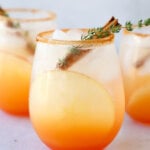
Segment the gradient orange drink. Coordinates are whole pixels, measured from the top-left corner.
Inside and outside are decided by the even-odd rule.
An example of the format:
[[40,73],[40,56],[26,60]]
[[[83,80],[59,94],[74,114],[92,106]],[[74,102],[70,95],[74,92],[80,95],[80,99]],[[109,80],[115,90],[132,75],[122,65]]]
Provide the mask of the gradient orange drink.
[[138,121],[146,123],[150,123],[150,41],[150,37],[149,32],[150,34],[150,29],[149,27],[145,27],[141,29],[136,29],[132,32],[127,31],[125,30],[124,32],[120,50],[120,54],[122,69],[124,78],[124,82],[126,101],[126,110],[129,115],[134,119]]
[[31,69],[32,51],[28,46],[27,36],[26,38],[25,33],[20,27],[15,27],[15,22],[13,22],[10,18],[6,17],[0,16],[0,67],[0,109],[1,109],[6,112],[17,115],[27,115],[28,113],[28,100],[29,86]]
[[0,55],[0,92],[0,108],[5,111],[12,114],[19,115],[28,115],[28,98],[29,88],[31,69],[31,62],[25,58],[17,55],[6,52],[2,52],[1,50]]
[[28,105],[29,89],[31,69],[32,64],[32,60],[34,52],[35,38],[37,33],[47,28],[55,28],[55,21],[56,17],[54,13],[40,10],[32,9],[15,8],[11,9],[5,9],[9,17],[5,16],[0,16],[0,84],[0,108],[5,111],[12,114],[19,115],[28,115],[29,111],[28,110]]
[[[52,39],[52,35],[56,34],[56,32],[51,31],[49,32],[40,33],[37,38],[37,45],[33,68],[30,96],[30,116],[34,127],[41,140],[50,148],[54,150],[90,150],[101,149],[108,145],[115,137],[121,126],[124,114],[124,97],[121,77],[113,40],[114,40],[114,35],[110,35],[109,37],[103,39],[82,41],[80,40],[56,40]],[[82,35],[79,33],[87,32],[87,30],[63,30],[65,33],[58,31],[62,34],[72,34],[72,37],[77,34]],[[80,51],[75,57],[69,54],[68,50],[74,53],[74,48],[78,48]],[[61,63],[66,63],[65,68],[61,68]],[[67,54],[68,62],[63,62]]]

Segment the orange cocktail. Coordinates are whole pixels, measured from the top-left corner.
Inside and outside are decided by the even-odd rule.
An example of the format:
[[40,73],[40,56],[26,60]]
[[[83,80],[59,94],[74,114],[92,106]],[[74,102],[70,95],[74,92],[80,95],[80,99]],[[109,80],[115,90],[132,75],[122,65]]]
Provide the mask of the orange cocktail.
[[12,114],[27,115],[28,113],[28,98],[29,88],[31,69],[31,62],[25,58],[17,55],[6,52],[0,52],[0,108],[5,111]]
[[57,16],[52,12],[45,11],[34,9],[17,8],[5,9],[0,8],[0,84],[0,109],[1,109],[12,114],[19,115],[28,115],[29,112],[28,109],[29,85],[30,81],[31,68],[35,45],[35,38],[37,33],[44,30],[48,28],[55,28],[56,24],[55,21]]
[[125,30],[121,46],[120,53],[121,62],[124,79],[124,83],[126,100],[126,110],[129,115],[136,120],[146,123],[150,123],[150,45],[149,40],[150,42],[150,37],[149,33],[150,29],[149,27],[147,27],[137,30],[137,28],[134,32],[130,32]]
[[28,98],[31,68],[33,53],[32,55],[33,51],[29,45],[28,41],[28,37],[26,35],[24,30],[22,30],[20,26],[16,26],[16,22],[17,24],[19,23],[15,21],[8,17],[2,16],[0,16],[0,109],[9,113],[17,115],[27,115],[28,113]]
[[113,40],[114,36],[112,35],[106,38],[95,40],[86,41],[80,40],[73,41],[69,40],[54,40],[52,36],[59,34],[67,36],[67,34],[77,37],[77,34],[81,35],[88,30],[65,30],[63,31],[54,31],[42,33],[37,37],[38,42],[34,61],[32,78],[30,96],[30,114],[31,120],[36,131],[43,142],[50,148],[54,150],[96,150],[101,149],[108,145],[115,137],[121,126],[124,114],[124,97],[121,76],[119,68],[119,65],[116,54]]

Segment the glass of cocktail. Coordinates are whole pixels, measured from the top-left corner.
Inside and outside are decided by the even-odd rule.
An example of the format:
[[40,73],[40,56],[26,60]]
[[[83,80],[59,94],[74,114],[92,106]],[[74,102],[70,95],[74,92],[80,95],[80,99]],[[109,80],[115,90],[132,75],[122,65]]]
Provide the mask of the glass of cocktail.
[[21,8],[8,8],[10,9],[6,9],[6,11],[9,15],[14,21],[19,22],[20,25],[23,30],[26,31],[26,35],[27,35],[29,40],[33,47],[34,45],[35,47],[36,39],[36,35],[41,32],[46,30],[55,29],[56,27],[56,14],[54,12],[50,11],[41,10],[37,9]]
[[[95,150],[102,149],[111,142],[116,135],[120,128],[123,120],[124,112],[124,97],[122,81],[119,65],[114,44],[114,35],[112,34],[106,37],[100,39],[80,40],[81,35],[88,32],[86,29],[82,29],[74,30],[66,29],[59,31],[51,31],[40,33],[37,37],[37,45],[34,59],[30,95],[30,115],[32,123],[41,140],[50,148],[54,150]],[[58,35],[59,35],[64,36],[60,40]]]
[[130,31],[124,30],[123,34],[123,38],[121,43],[120,52],[120,58],[122,69],[124,80],[125,95],[126,101],[126,110],[129,115],[136,120],[146,123],[150,123],[150,27],[144,27],[140,28],[135,28],[134,31]]
[[34,39],[37,33],[45,29],[50,28],[55,28],[54,21],[55,23],[55,16],[53,13],[32,9],[8,9],[4,10],[0,8],[0,84],[0,109],[12,114],[21,115],[28,115],[28,100],[29,88],[31,68],[34,51],[35,40]]

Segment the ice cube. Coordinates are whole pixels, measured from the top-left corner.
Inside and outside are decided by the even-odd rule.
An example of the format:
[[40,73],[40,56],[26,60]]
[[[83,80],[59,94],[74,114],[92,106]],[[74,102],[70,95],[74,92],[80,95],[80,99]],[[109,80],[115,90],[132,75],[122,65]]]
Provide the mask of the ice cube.
[[94,48],[91,52],[81,59],[79,60],[70,67],[70,70],[79,72],[83,74],[87,75],[101,82],[108,82],[111,80],[118,78],[118,77],[120,74],[118,67],[118,59],[115,53],[115,49],[113,44],[108,44],[110,45],[105,45]]
[[68,38],[66,33],[62,31],[57,29],[57,30],[54,31],[52,37],[52,39],[61,40],[67,40]]
[[52,36],[52,39],[63,40],[69,40],[67,41],[76,40],[80,40],[81,39],[82,31],[77,29],[72,29],[67,32],[63,32],[62,30],[55,30]]
[[84,33],[80,30],[76,29],[72,29],[68,31],[67,34],[68,40],[81,40],[81,35]]

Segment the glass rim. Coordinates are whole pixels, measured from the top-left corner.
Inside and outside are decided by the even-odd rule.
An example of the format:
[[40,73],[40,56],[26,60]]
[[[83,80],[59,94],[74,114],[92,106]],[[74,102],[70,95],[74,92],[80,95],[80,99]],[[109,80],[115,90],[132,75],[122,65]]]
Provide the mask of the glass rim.
[[[51,44],[55,44],[68,45],[85,45],[83,44],[88,45],[98,45],[106,43],[110,43],[110,42],[114,41],[114,34],[110,34],[108,37],[96,39],[86,40],[63,40],[48,38],[45,36],[52,35],[52,33],[56,30],[54,29],[52,30],[51,30],[39,33],[36,38],[36,41],[39,42]],[[61,31],[66,32],[74,28],[67,28],[65,29],[61,29]],[[79,28],[75,28],[84,32],[86,31],[87,33],[88,29]]]
[[11,17],[13,18],[11,19],[21,22],[37,22],[44,21],[48,21],[56,19],[56,13],[55,13],[52,11],[43,10],[39,9],[29,8],[7,8],[5,9],[4,9],[8,14],[12,12],[14,13],[16,12],[20,13],[18,12],[23,13],[27,12],[34,13],[41,13],[39,12],[44,13],[48,14],[47,15],[47,16],[36,18],[29,18],[31,19],[27,18],[26,19],[20,18]]
[[[144,38],[146,37],[150,37],[150,33],[140,33],[132,31],[129,31],[126,29],[123,30],[124,35],[133,35]],[[139,27],[134,27],[134,29],[137,28]],[[144,26],[147,27],[149,26]]]

